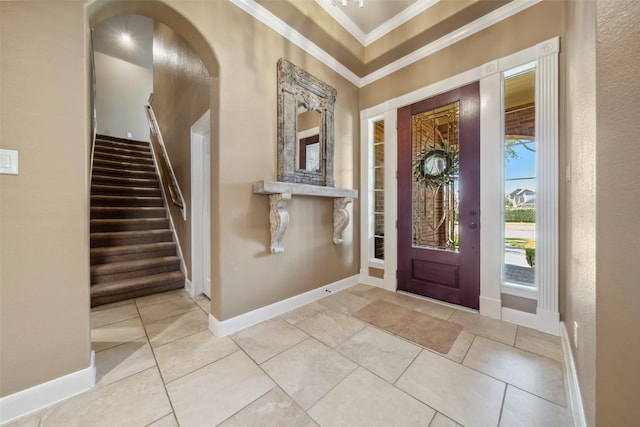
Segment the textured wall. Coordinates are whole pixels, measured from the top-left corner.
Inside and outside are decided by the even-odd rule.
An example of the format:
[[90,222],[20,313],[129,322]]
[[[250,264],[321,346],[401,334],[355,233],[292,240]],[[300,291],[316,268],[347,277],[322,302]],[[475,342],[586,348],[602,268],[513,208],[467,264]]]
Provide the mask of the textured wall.
[[[569,333],[587,419],[590,426],[595,425],[596,324],[596,221],[596,192],[596,134],[595,3],[586,1],[567,3],[566,26],[567,30],[563,45],[565,64],[563,96],[565,107],[563,159],[560,176],[564,177],[566,168],[570,168],[570,181],[562,181],[561,202],[561,281],[563,285],[565,302],[564,319]],[[579,343],[573,342],[573,322],[579,323]]]
[[637,218],[640,207],[640,197],[635,189],[638,184],[637,170],[640,163],[640,146],[637,141],[640,134],[640,121],[638,65],[640,61],[640,1],[607,1],[596,3],[596,150],[596,221],[597,227],[596,272],[596,314],[597,318],[596,377],[596,426],[626,426],[637,425],[640,418],[638,399],[640,395],[640,333],[640,311],[638,307],[640,300],[640,285],[635,264],[640,236]]
[[172,166],[187,208],[187,219],[183,219],[181,211],[170,203],[171,213],[187,268],[188,277],[191,278],[191,177],[190,128],[209,109],[211,95],[210,76],[205,66],[193,48],[178,34],[170,28],[157,22],[154,27],[154,69],[153,90],[154,96],[152,104]]
[[3,149],[19,150],[19,176],[0,174],[0,396],[5,396],[88,367],[90,354],[89,323],[88,153],[89,127],[87,55],[83,36],[85,32],[84,7],[81,2],[4,2],[0,3],[0,94],[0,143]]
[[103,134],[124,138],[128,138],[127,133],[132,132],[132,139],[143,141],[149,141],[149,127],[144,108],[153,89],[153,71],[108,55],[95,51],[96,81],[96,100],[97,132]]

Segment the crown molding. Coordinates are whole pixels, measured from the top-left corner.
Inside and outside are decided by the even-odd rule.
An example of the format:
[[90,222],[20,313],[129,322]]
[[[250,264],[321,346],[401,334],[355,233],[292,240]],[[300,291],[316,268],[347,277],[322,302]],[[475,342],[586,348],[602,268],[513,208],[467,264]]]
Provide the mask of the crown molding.
[[542,1],[543,0],[513,0],[513,1],[456,30],[389,64],[361,78],[359,87],[363,87],[399,70],[424,58],[493,25],[518,13]]
[[360,78],[354,73],[329,54],[265,8],[257,3],[253,0],[230,0],[230,2],[242,9],[247,13],[266,25],[288,40],[302,49],[312,56],[319,60],[355,85],[360,87]]
[[361,42],[365,47],[384,36],[426,10],[440,1],[441,0],[418,0],[398,14],[393,17],[365,35],[364,40]]
[[[359,28],[348,16],[342,9],[333,4],[332,0],[315,0],[318,5],[324,9],[330,15],[347,31],[365,47],[384,36],[440,1],[441,0],[418,0],[402,11],[377,27],[367,34]],[[341,0],[334,0],[338,2]]]
[[361,88],[395,72],[428,56],[491,26],[520,12],[541,2],[543,0],[514,0],[509,3],[421,48],[361,78],[354,73],[328,53],[315,44],[265,8],[252,0],[228,0],[233,4],[237,6],[270,28],[320,61],[358,87]]
[[[363,45],[366,46],[365,42],[367,38],[368,34],[362,31],[348,16],[343,10],[343,9],[332,4],[332,0],[315,0],[318,5],[323,9],[357,40]],[[339,2],[340,0],[335,0]]]

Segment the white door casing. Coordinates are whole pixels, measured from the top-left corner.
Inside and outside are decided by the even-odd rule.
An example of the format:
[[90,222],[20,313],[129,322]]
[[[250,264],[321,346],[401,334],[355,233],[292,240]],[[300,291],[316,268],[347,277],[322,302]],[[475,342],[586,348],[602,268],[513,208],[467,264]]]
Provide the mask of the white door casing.
[[191,250],[192,266],[192,296],[203,294],[211,298],[211,240],[210,217],[211,209],[210,202],[211,198],[210,171],[210,109],[191,127],[191,226],[192,246]]

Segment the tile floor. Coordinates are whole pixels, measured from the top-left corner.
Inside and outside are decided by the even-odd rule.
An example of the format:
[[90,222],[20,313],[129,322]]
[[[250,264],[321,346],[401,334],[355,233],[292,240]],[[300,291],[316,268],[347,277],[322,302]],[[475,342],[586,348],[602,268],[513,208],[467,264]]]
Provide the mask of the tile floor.
[[[209,301],[203,297],[192,298],[184,291],[169,292],[100,307],[92,311],[92,342],[96,352],[97,386],[89,391],[7,424],[7,426],[128,426],[280,426],[482,426],[573,426],[567,397],[561,342],[557,337],[427,301],[363,285],[357,285],[227,337],[217,338],[208,329]],[[448,354],[436,353],[362,322],[350,315],[374,300],[383,300],[458,323],[464,328]]]

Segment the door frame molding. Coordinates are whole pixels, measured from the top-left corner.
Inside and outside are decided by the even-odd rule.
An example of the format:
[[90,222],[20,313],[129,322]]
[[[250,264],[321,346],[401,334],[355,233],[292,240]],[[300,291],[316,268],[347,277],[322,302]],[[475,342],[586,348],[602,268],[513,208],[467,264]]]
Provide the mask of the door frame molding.
[[[480,209],[482,217],[481,240],[481,272],[480,313],[489,317],[514,321],[502,307],[502,246],[496,236],[501,236],[502,170],[502,157],[496,155],[496,150],[501,153],[501,72],[529,61],[538,61],[536,83],[536,100],[539,107],[537,122],[540,130],[539,139],[544,139],[547,155],[541,154],[539,171],[549,176],[539,182],[540,192],[547,192],[545,199],[538,208],[541,220],[539,237],[547,242],[536,254],[538,271],[538,307],[534,318],[526,325],[553,334],[559,335],[558,286],[558,133],[558,66],[559,36],[499,59],[494,60],[459,74],[361,111],[361,188],[365,189],[369,187],[368,166],[369,135],[367,130],[369,121],[384,114],[385,124],[385,233],[384,289],[397,291],[396,271],[397,267],[397,207],[397,132],[397,109],[476,81],[480,81],[481,115],[481,202]],[[369,249],[367,244],[361,247],[361,281],[373,284],[366,273],[369,266]],[[368,210],[363,208],[361,212],[361,242],[367,241],[369,223]]]
[[[211,117],[209,109],[194,124],[191,128],[191,216],[191,267],[192,275],[191,280],[192,284],[190,292],[193,297],[204,293],[205,271],[204,253],[211,253],[211,236],[205,236],[204,230],[204,221],[210,221],[211,207],[207,218],[203,215],[205,194],[211,194],[211,181],[203,178],[210,175],[210,164],[204,163],[206,146],[208,145],[210,154]],[[208,252],[205,247],[209,247]]]

